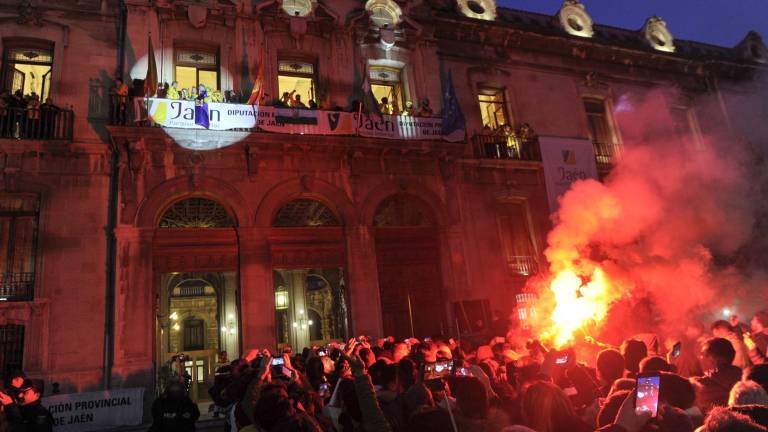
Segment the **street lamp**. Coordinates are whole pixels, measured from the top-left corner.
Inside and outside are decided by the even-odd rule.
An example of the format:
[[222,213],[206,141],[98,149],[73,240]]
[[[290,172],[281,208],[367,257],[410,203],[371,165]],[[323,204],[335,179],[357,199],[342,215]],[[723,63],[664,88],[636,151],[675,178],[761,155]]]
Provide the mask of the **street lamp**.
[[275,304],[277,310],[284,310],[288,308],[289,298],[287,289],[283,286],[279,286],[275,293]]

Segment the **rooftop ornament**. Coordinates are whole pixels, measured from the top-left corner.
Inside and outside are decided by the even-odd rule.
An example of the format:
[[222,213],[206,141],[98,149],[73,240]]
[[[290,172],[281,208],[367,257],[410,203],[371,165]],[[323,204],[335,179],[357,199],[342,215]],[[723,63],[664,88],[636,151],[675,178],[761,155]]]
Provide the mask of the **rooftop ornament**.
[[286,14],[292,17],[307,17],[313,12],[314,8],[317,4],[317,0],[280,0],[281,7]]
[[491,21],[495,20],[497,14],[496,11],[496,4],[495,0],[456,0],[460,11],[466,16],[470,18],[486,20]]
[[750,31],[746,36],[736,47],[736,48],[744,59],[750,60],[762,64],[768,64],[768,50],[760,34],[754,31]]
[[646,40],[652,48],[659,51],[671,53],[675,52],[676,48],[674,44],[674,39],[667,27],[666,22],[657,16],[649,17],[644,25],[642,31]]
[[593,26],[593,21],[585,9],[585,6],[577,0],[565,0],[558,13],[558,17],[561,25],[568,34],[580,37],[590,38],[594,35]]

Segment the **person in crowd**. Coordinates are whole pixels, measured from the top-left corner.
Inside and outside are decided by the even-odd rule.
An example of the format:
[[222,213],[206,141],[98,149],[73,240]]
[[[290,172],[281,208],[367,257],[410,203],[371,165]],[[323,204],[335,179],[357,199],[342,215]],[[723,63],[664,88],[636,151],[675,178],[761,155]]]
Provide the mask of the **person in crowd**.
[[419,109],[417,115],[417,116],[422,117],[432,117],[433,115],[433,111],[430,105],[430,101],[429,100],[426,96],[421,99]]
[[19,390],[18,400],[16,401],[8,394],[0,392],[0,405],[2,405],[11,432],[53,432],[53,418],[50,412],[46,408],[41,405],[41,397],[43,392],[42,381],[26,379]]
[[112,98],[112,107],[113,121],[121,125],[126,123],[127,119],[127,109],[129,90],[128,86],[123,81],[120,77],[116,77],[114,86],[111,90]]
[[722,320],[716,320],[711,326],[712,337],[714,337],[727,339],[731,343],[735,350],[736,354],[733,364],[743,369],[751,365],[749,357],[749,350],[744,342],[740,332],[738,335],[734,328],[728,321]]
[[600,393],[602,397],[607,397],[610,392],[612,386],[616,380],[622,378],[624,370],[624,358],[618,350],[612,349],[604,349],[598,353],[596,361],[597,373],[597,377],[600,383]]
[[755,314],[750,323],[752,332],[751,337],[755,344],[755,346],[761,353],[765,354],[768,350],[768,309],[763,309]]
[[593,430],[589,426],[583,423],[576,414],[571,402],[562,389],[550,382],[540,381],[529,386],[523,396],[521,407],[523,417],[527,426],[538,432],[572,431],[576,432]]
[[641,373],[659,371],[671,372],[671,367],[667,361],[663,358],[659,356],[648,356],[642,360],[639,364],[639,370]]
[[40,107],[41,105],[39,96],[34,92],[32,92],[28,100],[26,108],[26,123],[24,135],[29,138],[40,138],[41,134],[41,112]]
[[168,98],[168,92],[169,86],[167,82],[160,82],[162,83],[158,83],[158,86],[155,97],[164,99]]
[[308,108],[312,110],[316,110],[318,109],[318,105],[316,101],[314,99],[310,99],[308,102]]
[[760,385],[753,381],[739,381],[731,388],[728,400],[728,406],[745,405],[768,405],[768,392]]
[[455,380],[451,387],[454,391],[458,407],[458,412],[456,415],[456,423],[460,432],[482,431],[493,432],[501,431],[505,426],[509,425],[509,420],[506,414],[499,410],[491,407],[486,390],[482,383],[477,378],[471,377],[463,377]]
[[399,105],[397,101],[396,100],[392,100],[391,103],[391,107],[390,111],[391,115],[400,115],[401,113]]
[[415,116],[417,115],[416,108],[415,108],[413,103],[410,99],[405,102],[404,110],[403,111],[403,115],[411,116]]
[[380,113],[386,115],[390,114],[390,106],[389,101],[387,97],[382,97],[379,104],[378,103],[378,108]]
[[153,402],[151,410],[153,422],[149,430],[151,432],[190,432],[195,431],[195,423],[198,419],[200,415],[198,407],[189,397],[186,392],[182,383],[177,380],[172,380],[167,383],[164,393]]
[[180,99],[180,95],[178,87],[178,82],[176,81],[172,81],[171,85],[167,88],[167,98],[169,99],[176,100]]
[[19,400],[22,389],[22,387],[26,380],[26,376],[23,371],[17,369],[12,371],[8,374],[6,387],[6,393],[10,395],[13,398],[14,402],[18,402]]
[[621,346],[621,352],[625,361],[625,376],[631,378],[636,378],[637,374],[639,371],[639,362],[647,356],[647,346],[641,341],[633,339],[626,339]]
[[716,407],[708,414],[702,427],[696,430],[699,432],[765,432],[766,428],[762,427],[747,416],[730,410],[725,407]]
[[721,338],[711,338],[704,343],[701,352],[701,362],[704,372],[703,376],[690,378],[696,390],[697,405],[706,413],[717,405],[726,405],[731,387],[741,379],[742,372],[740,368],[732,365],[735,354],[735,350],[728,340]]
[[744,370],[742,380],[750,380],[756,382],[768,391],[768,364],[761,364],[759,365],[754,365]]
[[301,95],[300,94],[296,94],[293,98],[290,104],[291,108],[307,108],[306,103],[305,105],[301,99]]
[[182,100],[189,100],[190,98],[188,89],[184,88],[182,88],[180,93],[179,95],[179,99]]

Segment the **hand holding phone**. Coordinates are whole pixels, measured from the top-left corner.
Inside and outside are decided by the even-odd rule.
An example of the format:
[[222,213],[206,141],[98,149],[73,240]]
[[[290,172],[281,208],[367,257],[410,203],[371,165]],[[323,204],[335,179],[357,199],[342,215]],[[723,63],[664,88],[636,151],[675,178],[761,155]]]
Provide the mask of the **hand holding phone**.
[[660,387],[660,375],[656,373],[642,373],[637,378],[637,384],[635,392],[635,411],[637,415],[643,412],[649,412],[652,417],[656,417],[658,412],[658,407]]
[[681,342],[678,342],[673,345],[672,350],[670,354],[672,358],[676,358],[675,359],[679,357],[681,352]]

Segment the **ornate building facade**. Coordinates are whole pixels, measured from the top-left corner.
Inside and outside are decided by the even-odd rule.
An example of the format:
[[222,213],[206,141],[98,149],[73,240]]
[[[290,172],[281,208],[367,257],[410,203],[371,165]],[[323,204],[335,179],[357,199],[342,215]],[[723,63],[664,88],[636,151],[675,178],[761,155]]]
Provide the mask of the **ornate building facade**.
[[[591,139],[599,172],[606,174],[623,146],[622,127],[612,115],[625,95],[643,95],[658,87],[678,89],[668,101],[671,125],[693,140],[726,122],[736,134],[741,120],[734,116],[768,59],[768,51],[754,32],[732,49],[676,39],[663,20],[652,16],[639,31],[597,25],[580,2],[568,0],[550,16],[497,7],[493,0],[347,0],[203,0],[70,0],[57,3],[1,0],[2,88],[52,98],[57,110],[9,107],[0,118],[0,210],[3,254],[0,293],[0,367],[23,367],[29,374],[60,382],[65,392],[109,386],[155,386],[160,369],[178,352],[193,353],[188,368],[203,386],[221,350],[233,358],[250,348],[289,344],[295,348],[358,334],[406,336],[481,332],[495,309],[509,314],[527,278],[545,267],[542,256],[551,216],[537,136]],[[272,98],[286,93],[316,102],[324,113],[350,109],[364,72],[376,97],[388,97],[387,111],[415,108],[440,117],[446,73],[450,71],[466,124],[466,139],[455,142],[438,139],[389,139],[358,135],[280,134],[257,128],[227,131],[158,127],[141,115],[144,78],[153,62],[160,82],[178,82],[181,87],[206,86],[245,100],[258,81]],[[113,89],[116,76],[128,83],[131,92],[123,114]],[[710,95],[717,102],[695,110],[690,100]]]

